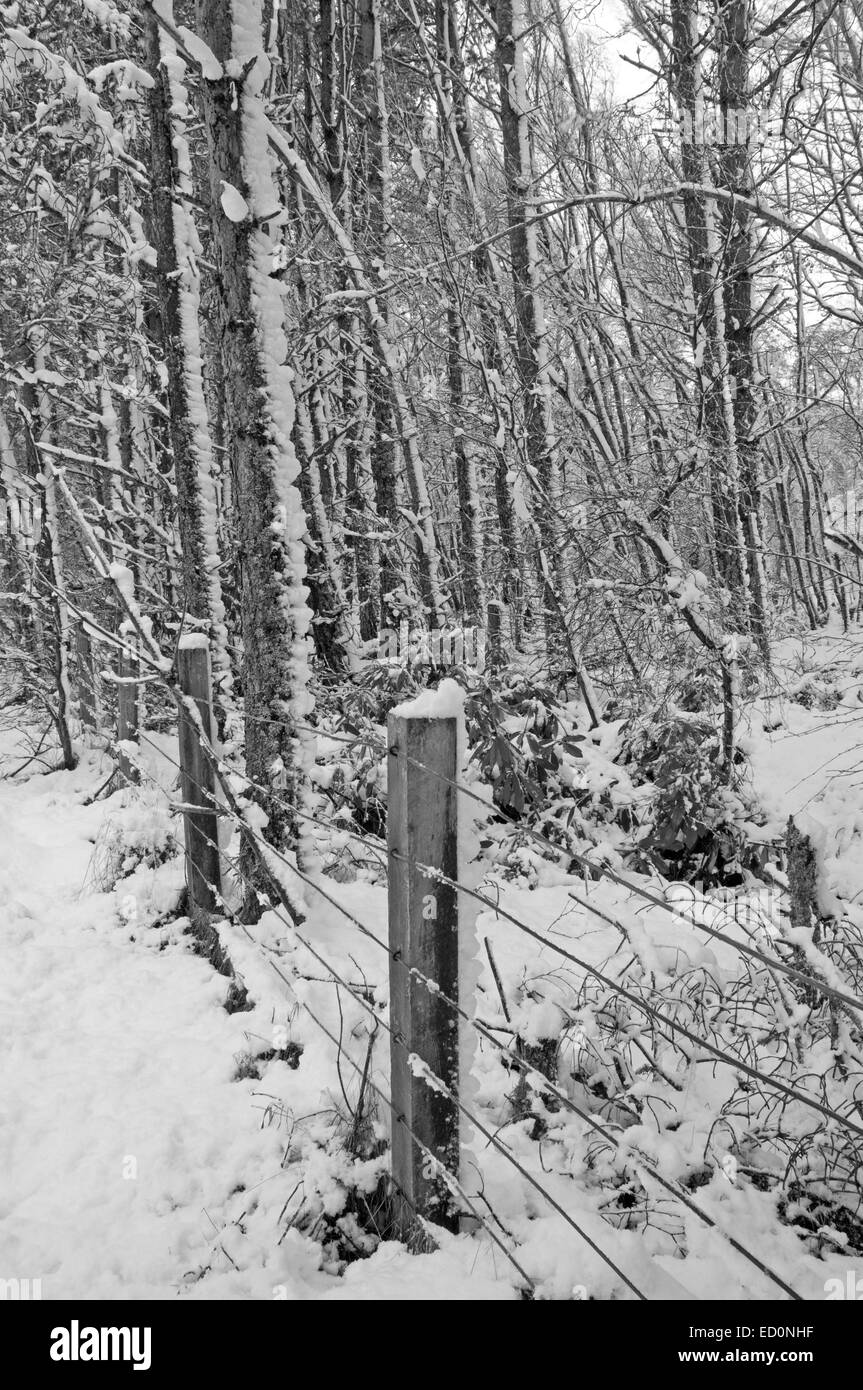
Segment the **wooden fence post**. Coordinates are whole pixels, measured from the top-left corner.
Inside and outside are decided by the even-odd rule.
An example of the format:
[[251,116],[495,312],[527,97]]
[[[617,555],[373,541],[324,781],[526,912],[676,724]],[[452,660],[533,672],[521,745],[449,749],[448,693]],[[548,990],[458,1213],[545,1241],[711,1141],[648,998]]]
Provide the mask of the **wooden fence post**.
[[77,678],[79,712],[83,727],[95,732],[97,726],[96,711],[96,690],[91,640],[83,623],[79,623],[76,634]]
[[[218,903],[214,890],[221,890],[216,783],[216,775],[200,742],[198,728],[187,712],[181,709],[179,721],[179,751],[181,767],[181,788],[184,805],[201,809],[184,812],[186,873],[190,918],[195,929],[208,927],[210,915],[218,911]],[[215,721],[212,714],[212,687],[209,648],[204,634],[191,634],[180,639],[178,654],[178,673],[182,692],[194,699],[204,730],[214,743]]]
[[502,625],[501,621],[503,605],[499,600],[491,600],[487,606],[487,634],[485,668],[491,673],[497,671],[503,663]]
[[[125,682],[139,676],[137,648],[131,645],[123,648],[119,664],[119,674],[122,679],[118,687],[118,706],[117,737],[119,742],[129,741],[138,742],[140,685]],[[137,784],[140,779],[139,770],[120,749],[118,760],[118,767],[121,775],[129,784]]]
[[[787,821],[785,846],[787,863],[786,868],[790,905],[790,923],[795,932],[800,932],[804,941],[810,934],[815,945],[819,945],[820,929],[817,898],[818,888],[817,854],[811,839],[796,826],[793,817],[789,816]],[[795,945],[793,952],[793,963],[798,970],[808,974],[806,957],[800,945]],[[804,997],[808,1006],[813,1009],[819,1001],[819,992],[810,986],[804,986]]]
[[451,880],[458,880],[457,791],[434,772],[455,783],[458,771],[458,717],[413,717],[392,713],[388,721],[388,824],[390,985],[392,1134],[392,1171],[396,1194],[396,1222],[405,1240],[417,1237],[416,1213],[452,1230],[459,1228],[446,1185],[411,1138],[410,1129],[439,1162],[457,1176],[459,1169],[459,1110],[452,1098],[429,1086],[410,1064],[413,1055],[458,1095],[459,1028],[456,1012],[409,971],[414,968],[436,983],[450,1000],[458,1001],[459,950],[457,890],[417,867],[418,863],[441,871]]

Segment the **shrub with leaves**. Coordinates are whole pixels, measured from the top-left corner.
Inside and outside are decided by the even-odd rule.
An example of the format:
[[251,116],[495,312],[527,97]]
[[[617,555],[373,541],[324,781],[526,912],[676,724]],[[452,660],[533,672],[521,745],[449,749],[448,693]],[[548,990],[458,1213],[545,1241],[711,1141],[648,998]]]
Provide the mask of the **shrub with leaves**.
[[[385,724],[389,711],[402,701],[412,698],[423,688],[423,682],[418,678],[419,674],[404,665],[385,662],[375,662],[348,684],[340,685],[332,702],[344,727],[350,730],[360,731],[369,726]],[[319,701],[319,707],[326,708],[328,702],[325,696]]]
[[509,816],[516,817],[541,808],[560,788],[559,775],[565,758],[580,759],[583,736],[570,732],[563,712],[547,688],[519,680],[510,682],[496,692],[488,682],[483,682],[472,691],[464,706],[471,759],[478,767],[483,778],[492,786],[495,804]]
[[747,872],[758,873],[764,864],[765,849],[751,841],[743,824],[754,815],[737,792],[727,785],[720,761],[720,738],[712,724],[702,717],[679,711],[638,734],[629,747],[629,758],[638,764],[640,772],[652,781],[656,790],[649,827],[637,844],[636,863],[657,869],[669,878],[713,885],[733,885],[742,883]]

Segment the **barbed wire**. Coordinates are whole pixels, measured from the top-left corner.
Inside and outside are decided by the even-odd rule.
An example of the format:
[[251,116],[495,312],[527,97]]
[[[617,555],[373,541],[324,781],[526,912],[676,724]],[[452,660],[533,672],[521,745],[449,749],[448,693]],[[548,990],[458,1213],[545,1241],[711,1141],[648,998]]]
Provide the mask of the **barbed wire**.
[[[451,878],[434,866],[423,865],[391,850],[393,858],[401,858],[418,869],[428,877],[433,877],[472,897],[534,939],[592,975],[607,987],[698,1047],[708,1051],[724,1064],[732,1067],[831,1119],[863,1138],[863,1126],[835,1111],[813,1097],[751,1066],[740,1058],[727,1054],[677,1021],[668,1017],[651,1005],[573,953],[537,931],[494,901]],[[262,843],[270,853],[283,862],[289,870],[299,876],[297,867],[237,818],[242,827]],[[211,792],[204,792],[209,798],[214,799]]]
[[[750,944],[738,941],[716,928],[687,915],[677,903],[672,904],[649,890],[625,878],[606,863],[598,863],[568,846],[558,844],[526,823],[520,823],[518,828],[535,841],[558,856],[567,855],[585,870],[602,876],[667,913],[679,917],[688,924],[746,956],[839,1003],[863,1013],[863,1001],[774,956],[769,956]],[[314,733],[321,738],[330,738],[350,745],[371,747],[385,755],[395,751],[377,737],[368,735],[348,736],[297,721],[279,720],[248,714],[244,710],[243,717],[262,723]],[[415,758],[404,750],[397,750],[411,765],[434,776],[481,806],[486,814],[496,814],[498,809],[462,782],[452,779],[438,769]],[[279,802],[278,796],[270,789],[256,784],[259,791]],[[301,808],[289,807],[294,814],[302,814]],[[594,911],[593,906],[583,901],[582,906]],[[212,702],[200,701],[213,711]],[[616,926],[625,931],[621,923],[614,922]]]
[[[774,969],[836,1001],[863,1013],[863,1001],[775,957],[770,957],[749,944],[737,941],[714,927],[696,920],[649,890],[624,878],[606,863],[598,863],[568,846],[558,844],[529,825],[520,823],[519,829],[557,855],[566,854],[588,872],[597,873],[666,912],[679,916],[690,925],[768,967]],[[487,814],[497,810],[471,788],[413,757],[404,750],[396,750],[412,765],[434,776],[481,806]],[[395,751],[377,739],[362,738],[345,740],[340,735],[308,725],[298,723],[293,727],[316,732],[322,737],[375,746],[384,754]]]
[[[494,1133],[490,1131],[474,1113],[466,1107],[455,1092],[429,1068],[427,1075],[423,1070],[420,1074],[430,1090],[444,1094],[476,1129],[544,1198],[549,1204],[639,1298],[646,1301],[646,1297],[631,1280],[557,1201],[528,1171]],[[332,965],[311,944],[291,919],[277,911],[277,915],[284,920],[298,941],[330,975],[335,983],[346,989],[353,999],[385,1029],[398,1047],[402,1049],[408,1058],[412,1057],[403,1039],[386,1020],[382,1019],[371,1004],[341,978]],[[293,872],[297,872],[296,867],[228,808],[223,808],[225,814],[235,819],[243,831],[254,838]],[[271,873],[274,886],[278,892],[281,886],[276,875]],[[214,848],[218,848],[217,842],[199,830]],[[254,891],[258,891],[243,874],[244,879]],[[203,787],[199,789],[210,796]]]
[[[552,1081],[527,1063],[515,1052],[497,1039],[487,1027],[472,1017],[443,991],[437,982],[432,980],[415,966],[410,966],[381,939],[332,895],[282,855],[277,855],[288,868],[336,909],[354,926],[421,983],[433,995],[454,1011],[482,1037],[499,1051],[528,1079],[539,1083],[541,1088],[552,1094],[568,1109],[592,1127],[615,1148],[621,1148],[620,1140],[588,1112],[583,1110]],[[636,1157],[635,1164],[642,1175],[654,1180],[724,1238],[740,1254],[793,1298],[800,1299],[796,1291],[709,1216],[682,1188],[652,1168],[644,1169]],[[465,891],[464,886],[406,856],[395,854],[398,858],[430,876],[439,877],[458,890]],[[205,795],[212,796],[210,792],[196,784]],[[479,896],[482,901],[493,907],[490,901]]]

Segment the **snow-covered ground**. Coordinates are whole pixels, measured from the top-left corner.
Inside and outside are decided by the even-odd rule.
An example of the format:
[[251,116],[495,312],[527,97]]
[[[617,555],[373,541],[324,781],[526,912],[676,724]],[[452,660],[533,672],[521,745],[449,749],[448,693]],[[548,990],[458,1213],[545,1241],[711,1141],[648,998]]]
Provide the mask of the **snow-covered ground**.
[[[92,885],[96,838],[122,795],[84,806],[111,766],[91,749],[76,770],[0,783],[0,887],[3,967],[0,982],[0,1044],[3,1059],[0,1098],[0,1277],[42,1279],[42,1298],[254,1297],[261,1298],[513,1297],[511,1285],[494,1282],[494,1268],[468,1237],[448,1242],[449,1250],[416,1259],[392,1242],[338,1277],[321,1269],[321,1246],[293,1230],[279,1243],[278,1216],[296,1180],[283,1168],[285,1128],[262,1121],[268,1081],[233,1080],[238,1058],[249,1051],[249,1013],[225,1013],[226,980],[190,950],[176,923],[163,930],[122,921],[129,892],[98,892]],[[314,1093],[313,1110],[321,1102],[321,1079],[304,1079],[316,1066],[314,1050],[291,1076],[295,1095]],[[165,898],[183,875],[177,860],[161,875]]]
[[[175,742],[152,734],[142,786],[88,803],[112,768],[100,750],[84,747],[75,772],[13,771],[28,754],[23,737],[5,734],[0,784],[0,1045],[4,1057],[0,1117],[0,1278],[41,1279],[44,1298],[517,1299],[521,1280],[484,1231],[441,1237],[439,1250],[416,1256],[392,1240],[375,1241],[357,1221],[350,1194],[373,1196],[386,1165],[387,1109],[369,1111],[369,1146],[353,1157],[344,1143],[359,1090],[350,1059],[387,1092],[389,1041],[344,989],[337,995],[321,967],[273,911],[251,930],[224,924],[223,940],[255,1007],[230,1014],[224,1008],[228,981],[194,951],[176,907],[184,876],[167,804],[173,793]],[[717,1165],[687,1191],[719,1231],[662,1192],[647,1224],[607,1218],[622,1162],[566,1107],[546,1110],[540,1135],[533,1116],[514,1120],[510,1101],[518,1079],[497,1049],[475,1041],[469,1101],[525,1173],[474,1133],[461,1176],[542,1297],[616,1299],[634,1296],[616,1269],[653,1299],[769,1299],[776,1286],[721,1237],[724,1229],[807,1299],[823,1299],[825,1283],[856,1267],[839,1231],[809,1237],[777,1217],[775,1195]],[[618,1123],[626,1144],[676,1182],[692,1177],[713,1141],[716,1118],[736,1083],[732,1070],[698,1057],[657,1102],[657,1123],[638,1123],[584,1086],[584,1054],[603,1051],[571,965],[496,913],[481,911],[476,921],[477,1015],[506,1038],[506,1021],[529,1043],[562,1035],[556,1084],[601,1123]],[[779,831],[790,810],[802,818],[819,847],[828,910],[839,900],[853,919],[863,894],[859,787],[860,664],[844,639],[824,639],[815,653],[786,653],[806,684],[841,659],[848,680],[830,676],[831,698],[806,708],[784,691],[749,708],[747,737],[753,788]],[[634,954],[671,1002],[680,983],[704,974],[727,984],[739,968],[736,952],[671,912],[649,907],[619,884],[566,875],[535,855],[524,879],[488,875],[484,887],[509,913],[613,977]],[[348,981],[360,981],[382,1021],[387,1005],[387,959],[332,906],[307,887],[305,934],[327,963]],[[378,935],[386,937],[386,893],[378,874],[318,879],[328,894]],[[585,755],[591,777],[609,779],[605,734]],[[689,893],[684,915],[740,933]],[[343,1037],[342,1064],[303,1004]],[[511,1017],[505,1020],[483,942],[489,938]],[[556,1200],[578,1231],[531,1185],[531,1176]],[[585,901],[624,925],[622,932],[585,907]],[[345,1262],[348,1247],[365,1257]]]

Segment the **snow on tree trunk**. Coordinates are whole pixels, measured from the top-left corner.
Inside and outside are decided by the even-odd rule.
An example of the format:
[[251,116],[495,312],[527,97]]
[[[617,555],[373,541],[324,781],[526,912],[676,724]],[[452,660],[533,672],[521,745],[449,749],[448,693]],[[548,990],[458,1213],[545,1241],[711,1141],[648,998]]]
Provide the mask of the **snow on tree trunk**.
[[[40,544],[44,554],[44,565],[52,590],[48,598],[53,618],[53,668],[55,701],[52,714],[63,754],[63,764],[66,769],[74,768],[77,760],[73,750],[69,721],[73,705],[69,669],[72,635],[69,610],[66,598],[66,579],[63,560],[62,539],[55,482],[52,473],[40,470],[38,477],[43,489],[43,525]],[[44,389],[37,387],[40,423],[43,434],[51,435],[52,411]],[[34,366],[37,375],[45,370],[43,341],[40,334],[34,345]]]
[[[728,203],[722,205],[722,240],[725,250],[723,270],[724,312],[729,374],[733,385],[733,416],[740,471],[740,510],[747,551],[752,632],[765,659],[769,659],[761,518],[758,444],[754,438],[758,413],[755,376],[752,215]],[[718,183],[748,197],[752,195],[751,136],[753,109],[749,94],[750,0],[727,0],[720,14],[719,93],[723,137],[718,146]]]
[[[373,274],[386,275],[390,237],[390,171],[388,118],[383,89],[380,23],[378,0],[359,0],[357,19],[358,37],[355,86],[362,164],[360,186],[364,192],[365,212],[363,231],[365,258]],[[400,482],[393,410],[381,363],[373,362],[367,372],[372,425],[370,441],[371,469],[380,528],[390,533],[380,548],[383,613],[387,625],[398,616],[402,598],[410,593],[406,562],[398,540],[400,529]],[[382,329],[390,335],[389,308],[385,298],[381,308]]]
[[[145,10],[144,17],[149,71],[155,82],[149,92],[152,193],[152,238],[157,254],[156,276],[166,361],[171,443],[177,487],[177,516],[183,564],[183,597],[188,619],[205,622],[210,634],[214,688],[225,694],[232,682],[219,569],[218,516],[211,437],[204,390],[203,353],[199,323],[200,302],[197,263],[201,248],[189,201],[193,193],[191,160],[185,127],[189,114],[184,86],[185,64],[152,10]],[[155,0],[158,15],[172,23],[172,0]]]
[[[275,845],[292,836],[306,862],[311,851],[306,821],[299,822],[292,809],[299,804],[314,755],[313,739],[295,726],[308,721],[314,703],[309,688],[310,617],[303,538],[307,527],[297,483],[299,468],[292,441],[295,402],[287,355],[281,282],[272,276],[275,245],[268,223],[280,209],[268,149],[268,125],[261,96],[270,66],[262,47],[262,18],[260,0],[198,0],[198,33],[222,68],[222,75],[203,77],[201,89],[210,160],[210,209],[218,282],[220,350],[224,375],[227,441],[235,478],[244,655],[243,681],[246,721],[246,765],[249,777],[266,790],[257,794],[268,817],[266,836]],[[249,213],[234,221],[239,205],[229,192],[237,192]],[[246,868],[254,874],[256,861],[248,854]]]

